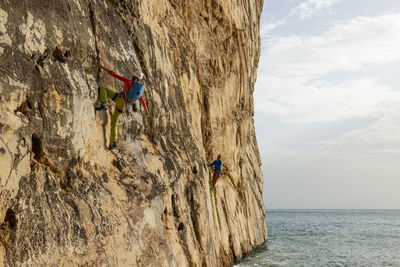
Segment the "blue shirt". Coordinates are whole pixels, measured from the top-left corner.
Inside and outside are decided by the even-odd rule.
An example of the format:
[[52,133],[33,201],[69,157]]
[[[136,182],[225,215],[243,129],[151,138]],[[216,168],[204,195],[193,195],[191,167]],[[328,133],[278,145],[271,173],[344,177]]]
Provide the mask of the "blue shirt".
[[220,160],[216,160],[212,162],[209,166],[214,166],[214,169],[220,171],[222,171],[222,161]]

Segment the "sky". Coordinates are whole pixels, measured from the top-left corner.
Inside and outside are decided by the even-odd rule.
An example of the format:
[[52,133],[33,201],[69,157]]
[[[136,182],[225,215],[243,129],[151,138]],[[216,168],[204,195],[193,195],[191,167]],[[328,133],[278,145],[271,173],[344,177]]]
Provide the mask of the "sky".
[[400,0],[265,0],[261,20],[261,52],[255,89],[255,126],[261,156],[264,179],[264,201],[267,209],[400,209]]

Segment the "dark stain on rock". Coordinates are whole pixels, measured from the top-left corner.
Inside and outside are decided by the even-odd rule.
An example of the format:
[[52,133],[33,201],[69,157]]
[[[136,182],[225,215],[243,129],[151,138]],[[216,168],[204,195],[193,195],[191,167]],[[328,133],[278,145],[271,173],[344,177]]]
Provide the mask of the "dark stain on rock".
[[197,174],[198,173],[197,166],[194,166],[192,169],[193,174]]
[[7,223],[10,230],[14,231],[16,229],[17,225],[17,221],[15,213],[10,207],[6,212],[5,219],[4,218],[4,223]]
[[173,213],[174,216],[177,220],[180,216],[179,215],[179,211],[176,204],[176,197],[173,193],[173,195],[171,195],[171,201]]
[[[46,49],[43,54],[40,54],[37,59],[35,63],[43,68],[44,67],[44,63],[47,58],[48,58],[49,54],[49,49],[46,48]],[[36,57],[33,54],[32,58]]]
[[68,204],[73,210],[75,214],[77,220],[78,219],[80,218],[80,214],[79,210],[77,206],[73,200],[68,198],[65,198],[64,200],[66,204]]
[[73,187],[74,180],[75,180],[77,176],[76,175],[74,171],[70,169],[67,169],[65,172],[65,173],[64,177],[60,179],[60,187],[64,190],[68,192],[72,191]]
[[136,103],[134,103],[133,102],[132,107],[133,112],[137,112],[138,110]]
[[57,47],[53,50],[52,55],[53,59],[57,61],[62,63],[66,63],[68,58],[70,55],[70,51],[68,50],[64,51],[66,52],[61,51],[61,49]]
[[123,166],[121,164],[119,160],[114,159],[112,162],[113,166],[117,168],[120,172],[123,170]]
[[58,190],[58,184],[54,177],[48,172],[47,172],[45,176],[45,182],[43,188],[44,191],[49,191],[53,192]]
[[108,183],[109,180],[108,175],[107,173],[103,173],[102,178],[105,183]]
[[186,187],[186,197],[188,202],[190,206],[190,215],[196,239],[201,248],[202,247],[200,226],[199,225],[198,214],[198,210],[200,205],[196,202],[194,198],[194,193],[193,191],[196,186],[195,182],[191,182],[191,186]]
[[34,154],[34,159],[40,162],[43,157],[43,148],[41,138],[36,134],[32,134],[32,150]]
[[146,173],[146,176],[143,176],[147,179],[151,180],[152,184],[151,190],[150,191],[146,196],[148,200],[151,200],[160,195],[164,194],[166,191],[166,186],[165,184],[160,182],[154,174],[150,173]]
[[[47,158],[44,152],[43,147],[42,140],[36,133],[32,134],[32,151],[34,154],[34,159],[38,162],[49,168],[49,170],[55,174],[59,173],[59,171],[55,165],[51,162],[49,158]],[[33,164],[31,164],[32,168]]]
[[166,166],[169,173],[172,171],[175,171],[176,170],[175,167],[173,160],[172,161],[171,157],[167,156],[163,159],[165,159],[165,166]]
[[30,101],[27,98],[26,100],[22,102],[20,106],[15,109],[14,112],[15,113],[19,112],[25,115],[26,116],[28,116],[29,111],[32,109],[32,105]]

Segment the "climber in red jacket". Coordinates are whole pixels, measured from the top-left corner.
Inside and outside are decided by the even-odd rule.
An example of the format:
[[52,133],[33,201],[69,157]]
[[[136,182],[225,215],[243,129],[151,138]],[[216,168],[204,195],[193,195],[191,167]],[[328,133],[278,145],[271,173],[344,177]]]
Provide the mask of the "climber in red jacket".
[[135,72],[131,80],[128,79],[117,74],[113,71],[106,68],[100,65],[101,68],[114,77],[125,83],[124,84],[123,91],[118,93],[104,86],[99,86],[100,99],[101,105],[95,108],[96,111],[103,110],[108,110],[106,105],[108,98],[112,99],[116,106],[115,110],[112,116],[111,123],[111,129],[110,144],[109,149],[111,150],[116,147],[117,135],[117,123],[119,116],[123,111],[125,106],[128,104],[132,104],[136,101],[139,100],[143,106],[146,112],[146,116],[148,114],[147,105],[142,95],[144,90],[144,85],[140,81],[143,77],[143,73],[139,71]]

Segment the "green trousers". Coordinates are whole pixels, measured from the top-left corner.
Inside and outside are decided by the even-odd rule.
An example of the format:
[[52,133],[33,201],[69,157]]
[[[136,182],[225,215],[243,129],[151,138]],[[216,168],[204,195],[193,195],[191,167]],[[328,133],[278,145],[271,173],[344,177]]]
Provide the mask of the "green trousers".
[[117,122],[120,115],[123,111],[124,107],[124,101],[119,95],[115,97],[116,92],[104,86],[100,86],[100,100],[103,104],[107,104],[108,98],[113,99],[114,97],[114,102],[116,107],[112,116],[111,123],[111,128],[110,143],[112,143],[117,140]]

